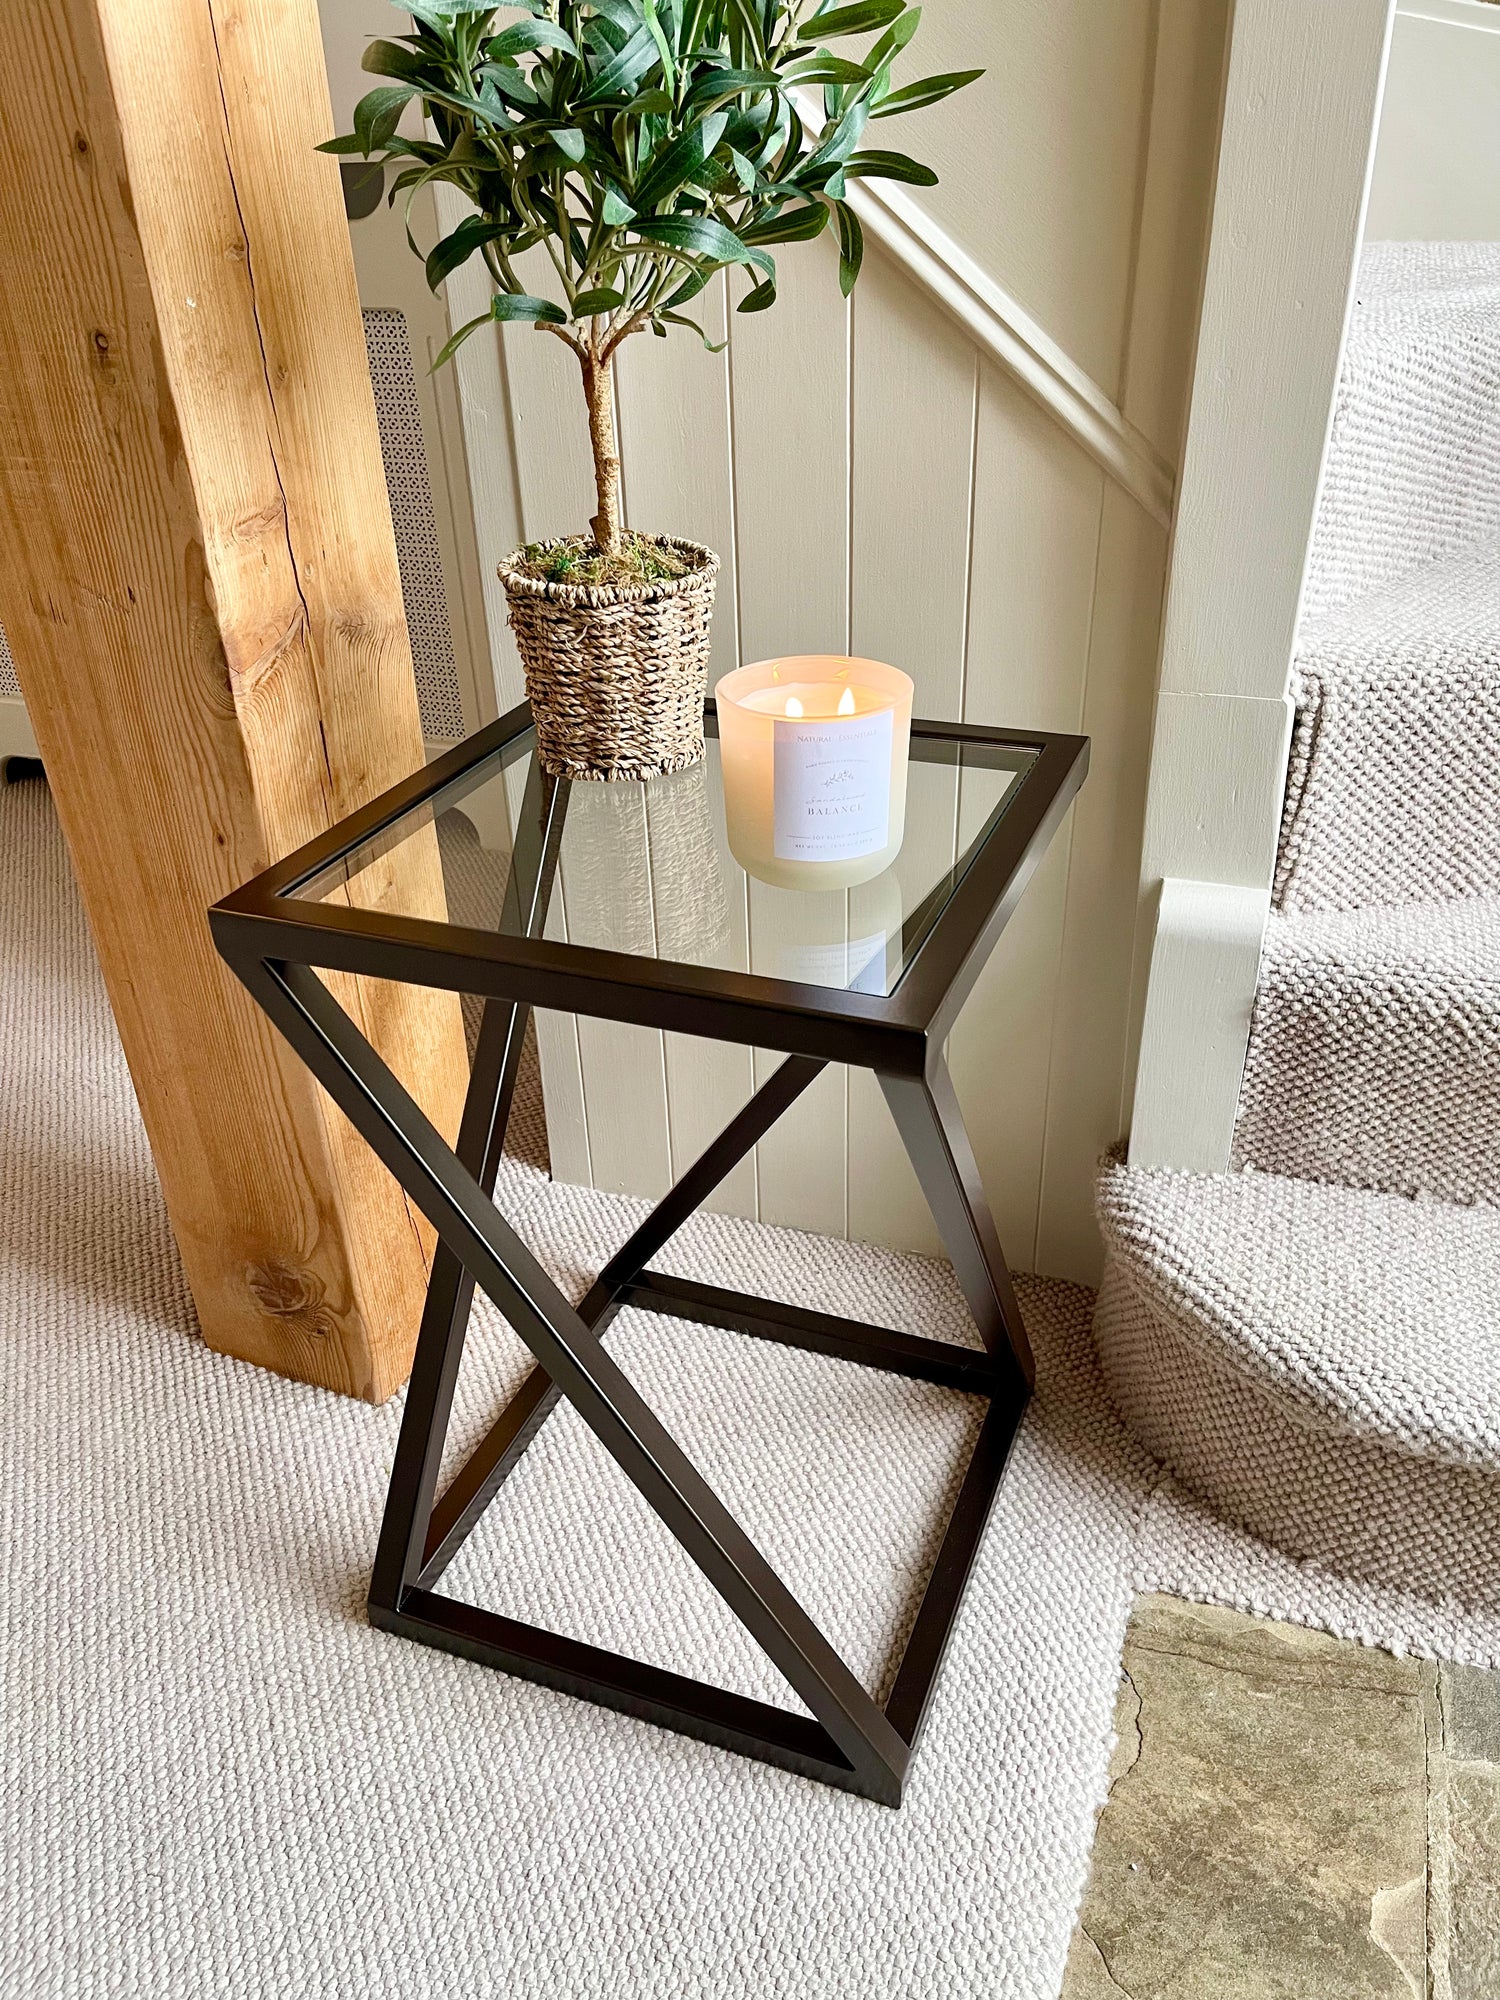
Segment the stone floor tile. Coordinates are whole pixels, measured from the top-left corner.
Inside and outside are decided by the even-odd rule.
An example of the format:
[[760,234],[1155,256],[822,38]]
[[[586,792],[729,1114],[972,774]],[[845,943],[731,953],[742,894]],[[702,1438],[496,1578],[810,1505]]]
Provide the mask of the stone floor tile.
[[1137,1603],[1127,1638],[1114,1781],[1096,1836],[1093,1869],[1064,1989],[1064,2000],[1408,2000],[1425,1993],[1427,1755],[1422,1664],[1269,1621],[1153,1596]]
[[1432,1764],[1434,1838],[1446,1842],[1445,1891],[1434,1907],[1434,1962],[1442,1968],[1446,1992],[1435,1982],[1436,2000],[1496,2000],[1500,1993],[1500,1673],[1444,1664],[1438,1682],[1442,1722],[1441,1757]]

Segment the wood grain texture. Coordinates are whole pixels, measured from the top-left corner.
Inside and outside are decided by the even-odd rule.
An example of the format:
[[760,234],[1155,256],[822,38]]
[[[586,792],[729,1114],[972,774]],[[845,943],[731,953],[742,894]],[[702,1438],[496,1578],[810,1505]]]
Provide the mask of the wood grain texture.
[[[420,731],[337,170],[311,151],[329,121],[316,16],[309,4],[38,0],[0,14],[0,133],[28,202],[8,204],[0,234],[0,603],[70,844],[205,1337],[216,1347],[328,1386],[380,1399],[405,1377],[425,1279],[426,1227],[256,1013],[214,955],[203,916],[209,902],[421,760]],[[464,1074],[461,1024],[452,998],[349,986],[340,994],[444,1129],[455,1127]],[[442,909],[435,849],[417,849],[375,888]]]

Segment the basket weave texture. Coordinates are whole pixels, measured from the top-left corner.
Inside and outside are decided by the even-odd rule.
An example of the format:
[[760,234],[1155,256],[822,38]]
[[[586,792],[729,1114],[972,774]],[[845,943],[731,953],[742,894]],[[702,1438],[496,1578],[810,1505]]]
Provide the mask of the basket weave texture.
[[522,657],[541,764],[551,775],[600,780],[645,778],[682,769],[701,761],[710,631],[719,559],[708,547],[679,538],[660,537],[662,544],[697,564],[686,575],[640,586],[602,586],[548,582],[521,573],[525,552],[518,551],[498,565],[509,603],[509,618]]

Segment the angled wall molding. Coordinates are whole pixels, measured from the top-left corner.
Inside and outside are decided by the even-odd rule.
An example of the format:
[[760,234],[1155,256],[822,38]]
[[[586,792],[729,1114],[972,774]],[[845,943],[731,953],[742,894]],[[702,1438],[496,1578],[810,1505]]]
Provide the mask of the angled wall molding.
[[976,346],[1005,370],[1128,493],[1162,526],[1170,523],[1176,472],[1097,384],[1008,293],[899,188],[850,183],[848,200],[868,234],[966,330]]

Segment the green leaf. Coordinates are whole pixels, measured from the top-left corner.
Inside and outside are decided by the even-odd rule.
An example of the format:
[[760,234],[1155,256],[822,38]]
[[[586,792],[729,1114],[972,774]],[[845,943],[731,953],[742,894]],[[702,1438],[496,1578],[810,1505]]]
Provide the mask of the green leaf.
[[716,148],[729,121],[726,113],[717,111],[686,131],[659,154],[638,181],[633,194],[633,201],[638,213],[654,207],[673,193],[697,171]]
[[664,78],[675,89],[677,73],[674,57],[661,22],[656,0],[641,0],[644,16],[661,60]]
[[921,20],[922,10],[920,6],[909,8],[899,16],[867,53],[866,62],[871,71],[877,71],[892,60],[911,41]]
[[781,80],[775,72],[767,70],[727,69],[714,68],[704,71],[694,82],[687,93],[684,102],[684,109],[694,108],[701,102],[717,103],[752,91],[776,88]]
[[560,50],[567,55],[577,57],[579,52],[571,36],[553,20],[541,17],[514,24],[487,42],[485,53],[493,62],[548,47]]
[[813,240],[824,230],[829,217],[829,208],[822,201],[814,201],[783,214],[744,228],[742,234],[746,242],[758,245]]
[[573,302],[573,319],[591,318],[597,314],[607,312],[625,303],[625,294],[617,288],[601,287],[576,295]]
[[756,168],[741,152],[730,146],[729,155],[732,168],[743,189],[747,192],[754,191],[757,179]]
[[840,244],[839,278],[841,291],[845,297],[849,296],[858,278],[863,256],[863,230],[858,218],[842,201],[835,208]]
[[775,281],[767,280],[754,288],[740,301],[736,309],[740,313],[752,313],[764,310],[774,303],[777,295]]
[[845,164],[845,173],[854,178],[882,178],[922,186],[937,185],[938,176],[932,169],[899,152],[873,150],[854,153]]
[[425,260],[425,272],[429,289],[435,292],[446,277],[466,261],[485,244],[507,234],[506,227],[476,214],[466,216],[452,232],[437,243]]
[[889,93],[871,115],[880,118],[922,108],[937,102],[981,77],[984,73],[982,68],[927,77]]
[[[514,129],[509,113],[497,97],[486,100],[435,86],[428,86],[422,93],[427,102],[446,105],[486,128],[507,131]],[[455,146],[461,143],[461,139],[455,141]]]
[[666,302],[667,309],[672,310],[685,303],[702,292],[709,282],[710,273],[703,270],[693,270],[683,284]]
[[868,117],[868,106],[858,100],[846,111],[836,127],[796,169],[792,177],[800,187],[817,187],[829,178],[833,172],[847,160],[862,134]]
[[844,35],[859,34],[886,27],[903,13],[906,0],[853,0],[851,4],[815,13],[803,23],[800,32],[810,39],[830,39]]
[[565,324],[567,315],[556,305],[550,301],[530,295],[500,293],[491,300],[490,317],[499,322],[522,321],[545,321],[550,323]]
[[364,141],[357,135],[353,133],[339,136],[318,144],[315,149],[322,153],[339,155],[346,154],[358,154],[368,157],[368,149]]
[[509,101],[526,111],[540,111],[544,108],[541,98],[533,91],[520,69],[504,65],[487,63],[478,70],[481,87],[491,86]]
[[[475,5],[475,0],[422,0],[420,5],[406,5],[404,10],[420,18],[446,22],[467,16],[491,15],[495,10],[494,5]],[[518,0],[518,4],[526,4],[526,0]]]
[[406,79],[418,83],[430,72],[430,61],[417,51],[387,40],[378,39],[371,42],[364,52],[361,61],[361,67],[366,72]]
[[391,85],[373,90],[360,99],[354,110],[354,135],[360,142],[367,156],[382,147],[393,134],[406,105],[415,93],[412,85]]
[[752,0],[727,0],[728,10],[739,23],[745,36],[749,52],[757,63],[763,63],[767,55],[768,41],[764,23]]
[[636,31],[643,23],[642,8],[633,0],[594,0],[595,11],[628,36]]
[[633,33],[609,64],[600,70],[578,101],[582,104],[592,104],[616,96],[627,96],[658,60],[656,46],[649,29],[644,25]]
[[558,150],[575,163],[583,161],[587,148],[586,136],[574,127],[549,129],[547,137]]
[[732,231],[712,218],[703,216],[663,216],[638,220],[633,226],[636,235],[689,254],[705,256],[720,264],[769,261],[761,258]]
[[491,323],[491,314],[485,313],[474,318],[458,329],[443,346],[436,357],[429,372],[434,372],[452,358],[461,344],[482,326]]
[[617,227],[635,220],[636,210],[611,186],[605,186],[602,208],[603,221],[608,225]]
[[835,84],[861,84],[868,81],[874,72],[862,65],[832,56],[825,51],[790,64],[782,73],[782,81],[788,84],[830,83]]
[[550,301],[522,294],[498,294],[491,301],[489,311],[464,324],[443,346],[432,365],[432,372],[449,360],[461,344],[481,326],[493,322],[542,322],[566,324],[566,314]]
[[660,322],[686,327],[698,333],[705,348],[711,353],[721,353],[728,345],[728,341],[714,343],[700,324],[692,319],[663,308],[653,317],[653,326]]

